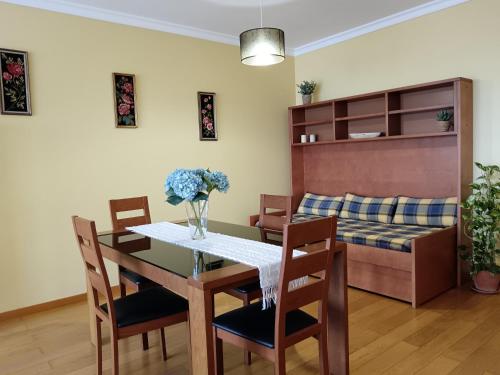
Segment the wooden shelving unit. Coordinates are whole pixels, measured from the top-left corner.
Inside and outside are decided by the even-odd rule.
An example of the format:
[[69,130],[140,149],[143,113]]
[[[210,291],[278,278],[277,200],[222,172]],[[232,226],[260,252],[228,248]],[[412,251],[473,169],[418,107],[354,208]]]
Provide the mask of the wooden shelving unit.
[[[454,78],[445,80],[330,100],[312,104],[289,107],[289,126],[291,158],[291,176],[292,194],[299,199],[306,192],[335,196],[349,192],[369,196],[384,196],[445,197],[456,196],[461,202],[468,196],[472,175],[472,80],[463,78]],[[454,114],[454,128],[447,132],[441,132],[435,119],[437,112],[444,109],[452,110]],[[350,139],[348,133],[380,132],[383,136],[367,139]],[[317,143],[300,143],[300,134],[317,134]],[[461,212],[458,208],[458,243],[466,243],[461,226]]]
[[440,131],[435,120],[435,116],[438,111],[447,109],[455,112],[455,83],[459,78],[424,84],[324,101],[307,105],[290,106],[291,144],[296,147],[299,143],[301,134],[317,134],[317,145],[349,142],[367,141],[368,140],[350,139],[349,133],[378,132],[382,133],[381,137],[369,141],[384,140],[387,138],[406,136],[412,138],[435,136],[439,136]]
[[452,131],[448,132],[432,133],[425,133],[409,135],[404,135],[385,137],[386,136],[381,137],[361,139],[346,139],[331,141],[320,141],[312,143],[293,143],[291,147],[303,147],[319,145],[330,144],[356,143],[361,142],[386,141],[408,139],[424,138],[441,137],[456,137],[459,133]]

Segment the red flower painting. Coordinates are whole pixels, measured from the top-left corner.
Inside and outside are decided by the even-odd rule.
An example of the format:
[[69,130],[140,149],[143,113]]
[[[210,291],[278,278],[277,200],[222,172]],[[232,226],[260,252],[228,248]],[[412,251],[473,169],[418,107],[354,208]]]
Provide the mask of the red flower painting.
[[0,77],[1,99],[2,106],[1,111],[4,114],[31,115],[31,110],[29,94],[29,83],[27,71],[27,52],[8,50],[0,50]]
[[135,79],[134,75],[127,74],[113,73],[114,80],[115,98],[116,110],[115,108],[116,116],[116,127],[137,127],[137,116],[135,102]]
[[200,127],[200,140],[217,140],[217,134],[215,120],[215,93],[209,93],[199,92],[198,95]]

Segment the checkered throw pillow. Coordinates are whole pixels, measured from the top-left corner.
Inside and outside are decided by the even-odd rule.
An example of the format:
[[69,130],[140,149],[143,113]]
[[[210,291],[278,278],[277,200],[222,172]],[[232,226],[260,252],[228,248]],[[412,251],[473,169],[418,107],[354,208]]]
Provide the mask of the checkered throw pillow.
[[345,197],[345,201],[340,216],[341,218],[380,222],[383,223],[391,223],[396,207],[397,201],[396,197],[381,198],[357,196],[353,194],[347,193]]
[[457,220],[457,197],[431,199],[425,198],[421,199],[405,197],[399,197],[395,216],[393,222],[395,224],[402,224],[447,227],[456,224]]
[[298,214],[316,215],[323,216],[331,216],[335,215],[338,216],[342,207],[344,201],[344,197],[342,196],[333,197],[313,194],[311,193],[306,193],[303,198],[297,210]]

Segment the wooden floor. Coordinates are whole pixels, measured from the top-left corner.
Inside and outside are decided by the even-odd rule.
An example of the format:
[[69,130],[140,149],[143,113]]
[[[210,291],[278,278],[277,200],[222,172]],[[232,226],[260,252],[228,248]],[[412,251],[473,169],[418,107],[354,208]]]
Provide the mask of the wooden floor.
[[[407,304],[353,289],[349,291],[350,352],[351,374],[427,374],[431,375],[452,374],[500,374],[500,296],[479,296],[464,288],[451,291],[415,310]],[[0,322],[0,375],[39,374],[94,374],[94,351],[89,341],[86,304],[78,303],[54,310]],[[187,374],[187,358],[185,324],[167,329],[168,362],[161,362],[159,335],[155,332],[150,334],[151,349],[143,353],[138,336],[120,342],[120,354],[121,374]],[[287,350],[287,370],[290,375],[318,374],[317,342],[309,339]],[[224,348],[225,373],[229,375],[244,374],[274,374],[271,364],[257,357],[250,368],[243,365],[241,351],[226,344]],[[216,299],[218,313],[240,305],[238,301],[226,295],[219,295]],[[105,340],[104,363],[105,373],[110,374],[108,329],[104,329]]]

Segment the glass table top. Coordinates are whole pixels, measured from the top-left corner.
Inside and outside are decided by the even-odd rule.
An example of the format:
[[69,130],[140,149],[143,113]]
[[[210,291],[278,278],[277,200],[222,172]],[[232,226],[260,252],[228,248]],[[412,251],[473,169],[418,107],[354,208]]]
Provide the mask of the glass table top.
[[[99,243],[161,268],[178,275],[186,278],[207,271],[222,268],[236,264],[235,262],[209,254],[197,251],[184,247],[167,243],[138,234],[131,232],[121,232],[123,233],[103,234],[98,236]],[[258,228],[209,220],[208,225],[208,231],[257,241],[261,241],[260,232]],[[185,222],[180,225],[186,225]]]

